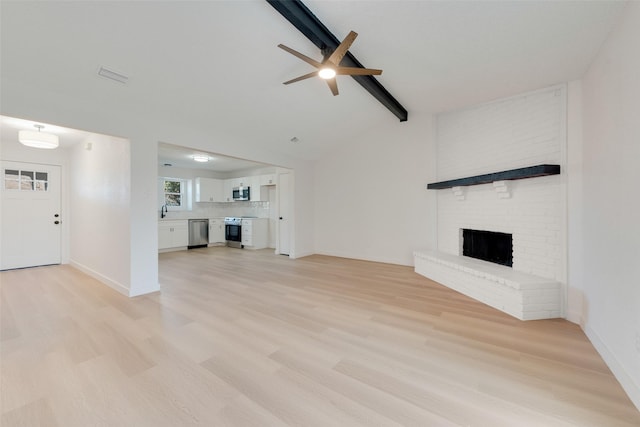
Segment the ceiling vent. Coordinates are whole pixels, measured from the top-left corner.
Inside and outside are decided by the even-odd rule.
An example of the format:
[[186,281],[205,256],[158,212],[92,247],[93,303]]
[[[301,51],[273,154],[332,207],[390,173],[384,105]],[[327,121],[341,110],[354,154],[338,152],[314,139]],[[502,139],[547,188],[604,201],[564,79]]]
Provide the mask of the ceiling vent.
[[106,68],[102,66],[101,66],[98,72],[98,75],[105,78],[121,83],[125,84],[127,83],[129,78],[125,75]]

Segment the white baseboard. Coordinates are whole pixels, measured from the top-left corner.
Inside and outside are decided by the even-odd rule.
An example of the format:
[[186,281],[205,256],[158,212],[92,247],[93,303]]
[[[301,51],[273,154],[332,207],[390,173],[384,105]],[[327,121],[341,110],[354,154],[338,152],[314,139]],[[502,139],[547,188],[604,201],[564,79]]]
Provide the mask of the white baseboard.
[[413,266],[413,260],[407,261],[400,259],[392,259],[385,257],[363,257],[363,256],[351,253],[338,251],[329,251],[319,250],[314,253],[320,255],[331,256],[341,258],[345,258],[363,261],[377,262],[378,263],[389,264],[405,266]]
[[640,387],[634,380],[620,363],[615,356],[592,328],[588,326],[583,328],[585,333],[614,375],[635,406],[640,410]]
[[308,256],[314,255],[315,253],[311,251],[305,251],[301,252],[298,252],[290,253],[289,256],[291,259],[296,259]]
[[136,288],[135,290],[130,290],[128,296],[133,297],[149,294],[155,292],[159,292],[160,290],[160,285],[161,284],[157,283],[155,285],[140,289]]
[[69,260],[69,264],[73,267],[92,277],[120,293],[126,296],[130,296],[129,293],[129,288],[125,286],[120,283],[109,278],[84,265],[73,260]]
[[582,313],[573,311],[568,311],[567,313],[566,320],[567,320],[575,324],[582,325]]

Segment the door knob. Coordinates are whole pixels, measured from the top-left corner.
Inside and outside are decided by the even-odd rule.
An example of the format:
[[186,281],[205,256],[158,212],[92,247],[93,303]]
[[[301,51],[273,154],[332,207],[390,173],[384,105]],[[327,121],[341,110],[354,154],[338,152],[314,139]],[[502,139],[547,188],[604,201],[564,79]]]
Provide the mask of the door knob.
[[57,217],[55,218],[59,217],[59,214],[55,214],[54,217]]
[[61,222],[57,220],[53,222],[55,223],[53,224],[57,224],[56,225],[60,223]]
[[279,220],[282,220],[283,218],[284,217],[279,217]]

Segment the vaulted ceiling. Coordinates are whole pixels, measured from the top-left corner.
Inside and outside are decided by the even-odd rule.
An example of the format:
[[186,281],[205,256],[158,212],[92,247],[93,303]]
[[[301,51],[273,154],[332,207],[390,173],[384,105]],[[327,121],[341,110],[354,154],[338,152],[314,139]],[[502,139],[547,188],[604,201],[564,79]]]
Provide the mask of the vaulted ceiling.
[[[340,96],[334,97],[319,78],[284,86],[281,82],[311,71],[310,66],[276,47],[281,42],[320,61],[321,55],[317,48],[263,0],[244,1],[156,2],[1,2],[1,55],[2,88],[33,87],[49,92],[70,94],[81,103],[99,102],[102,108],[124,111],[151,121],[171,121],[188,126],[217,129],[220,135],[233,135],[239,141],[307,159],[316,159],[373,125],[405,126],[348,76],[339,77]],[[378,79],[409,112],[409,122],[428,113],[443,111],[580,78],[585,71],[624,8],[624,2],[566,1],[309,1],[304,2],[339,40],[352,29],[360,34],[351,51],[364,66],[385,70]],[[126,84],[116,83],[97,76],[98,67],[105,66],[130,77]],[[11,114],[11,105],[1,103],[2,114]],[[290,141],[294,136],[301,141],[295,145]]]

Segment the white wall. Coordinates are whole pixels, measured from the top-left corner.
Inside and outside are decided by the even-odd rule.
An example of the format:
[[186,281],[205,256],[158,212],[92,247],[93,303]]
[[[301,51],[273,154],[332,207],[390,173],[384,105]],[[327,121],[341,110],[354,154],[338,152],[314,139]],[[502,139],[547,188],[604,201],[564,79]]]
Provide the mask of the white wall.
[[567,206],[567,294],[566,317],[569,321],[582,325],[582,319],[584,292],[584,281],[582,268],[583,250],[584,244],[582,238],[583,229],[582,222],[582,145],[583,141],[582,130],[582,81],[573,81],[568,84],[567,117],[567,158],[566,162]]
[[130,232],[129,210],[130,198],[130,155],[129,142],[125,139],[97,135],[88,138],[70,149],[69,174],[69,184],[70,214],[68,220],[70,227],[70,264],[107,284],[125,295],[130,295],[130,254],[129,250]]
[[583,168],[582,237],[584,257],[582,263],[584,286],[584,300],[583,313],[585,331],[636,405],[640,408],[640,192],[640,2],[629,2],[619,24],[612,33],[583,79]]
[[315,172],[315,199],[316,253],[407,265],[413,265],[413,250],[435,247],[435,193],[426,189],[427,183],[432,182],[435,176],[433,142],[432,115],[413,113],[407,122],[391,121],[374,125],[356,140],[346,141],[342,148],[316,163]]

